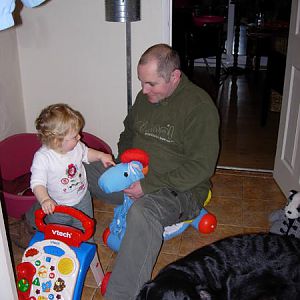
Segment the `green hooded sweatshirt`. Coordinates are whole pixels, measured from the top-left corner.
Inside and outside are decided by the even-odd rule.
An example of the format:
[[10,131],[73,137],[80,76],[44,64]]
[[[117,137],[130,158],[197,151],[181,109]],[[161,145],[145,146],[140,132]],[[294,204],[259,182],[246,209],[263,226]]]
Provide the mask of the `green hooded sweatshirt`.
[[154,192],[166,187],[176,192],[191,191],[194,198],[198,200],[201,206],[205,202],[210,186],[210,178],[214,172],[219,150],[219,116],[215,105],[210,97],[205,91],[194,84],[183,74],[178,86],[170,97],[164,99],[156,104],[150,103],[145,95],[140,91],[132,108],[124,121],[125,130],[121,133],[118,145],[119,154],[130,148],[140,148],[147,152],[150,158],[149,171],[145,178],[141,180],[141,186],[145,194]]

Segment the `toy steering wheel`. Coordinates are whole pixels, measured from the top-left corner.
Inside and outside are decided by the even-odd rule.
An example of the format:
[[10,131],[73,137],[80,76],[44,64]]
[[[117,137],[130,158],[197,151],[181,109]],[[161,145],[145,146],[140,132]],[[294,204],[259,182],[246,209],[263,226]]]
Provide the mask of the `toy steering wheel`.
[[67,206],[55,206],[54,213],[64,213],[69,215],[81,221],[83,227],[85,231],[83,232],[79,229],[66,225],[50,223],[51,224],[45,224],[44,219],[46,215],[42,209],[38,209],[35,213],[35,217],[36,223],[38,229],[45,234],[45,239],[54,239],[59,240],[66,243],[67,245],[72,246],[79,247],[82,242],[88,240],[93,235],[95,222],[88,216],[82,212],[74,208]]

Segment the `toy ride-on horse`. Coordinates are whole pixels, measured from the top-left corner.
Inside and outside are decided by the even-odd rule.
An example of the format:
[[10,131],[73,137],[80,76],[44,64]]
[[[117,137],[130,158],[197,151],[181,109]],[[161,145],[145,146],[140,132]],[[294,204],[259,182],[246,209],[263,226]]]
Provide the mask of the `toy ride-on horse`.
[[[135,182],[143,178],[147,173],[149,161],[149,157],[147,153],[141,149],[133,148],[125,151],[120,155],[121,163],[118,164],[106,170],[100,177],[98,181],[99,187],[106,193],[118,192],[127,188]],[[124,200],[122,205],[117,206],[114,210],[114,216],[109,228],[106,228],[103,234],[103,243],[116,252],[118,251],[126,230],[126,216],[129,209],[133,202],[125,193],[124,195]],[[202,208],[198,216],[193,220],[183,222],[165,227],[163,235],[165,241],[182,233],[187,227],[191,225],[202,233],[210,233],[214,231],[217,223],[216,218],[213,214],[209,213],[206,209]],[[210,191],[209,194],[205,202],[206,205],[209,202],[211,195]]]
[[80,300],[85,277],[90,266],[97,284],[100,287],[104,276],[101,265],[99,261],[95,244],[84,242],[91,238],[94,232],[94,220],[83,213],[71,207],[63,206],[56,206],[53,213],[63,213],[68,214],[81,221],[84,232],[79,229],[65,225],[57,224],[44,224],[45,213],[40,209],[36,211],[35,216],[36,223],[38,230],[33,237],[23,255],[21,263],[17,265],[17,290],[19,300],[50,299],[59,299]]

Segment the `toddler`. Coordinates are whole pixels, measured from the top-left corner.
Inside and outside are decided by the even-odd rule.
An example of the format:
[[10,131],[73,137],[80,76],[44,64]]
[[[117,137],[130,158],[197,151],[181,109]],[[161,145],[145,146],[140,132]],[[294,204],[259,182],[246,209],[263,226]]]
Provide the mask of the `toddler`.
[[35,153],[31,169],[31,178],[30,185],[32,190],[38,201],[26,214],[26,218],[30,225],[35,228],[35,218],[34,213],[40,206],[46,215],[45,219],[46,223],[54,223],[70,225],[77,228],[82,229],[82,225],[80,221],[68,215],[58,213],[52,214],[56,205],[62,205],[71,206],[83,212],[93,219],[93,210],[91,196],[88,190],[88,185],[85,168],[83,163],[88,163],[96,161],[101,161],[105,168],[115,164],[111,155],[88,147],[80,141],[80,133],[84,126],[84,119],[80,112],[76,111],[66,104],[55,104],[44,108],[35,122],[38,135],[42,143],[41,148]]

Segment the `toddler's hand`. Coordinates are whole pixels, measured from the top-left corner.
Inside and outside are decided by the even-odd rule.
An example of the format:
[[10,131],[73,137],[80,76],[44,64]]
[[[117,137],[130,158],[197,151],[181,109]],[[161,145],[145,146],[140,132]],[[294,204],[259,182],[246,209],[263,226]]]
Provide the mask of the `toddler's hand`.
[[53,214],[56,204],[57,203],[53,200],[49,198],[45,200],[44,200],[41,205],[43,212],[48,215],[49,214]]
[[115,164],[115,162],[114,162],[111,154],[109,154],[103,153],[101,157],[101,161],[103,164],[105,168],[106,168],[110,166],[114,166]]

